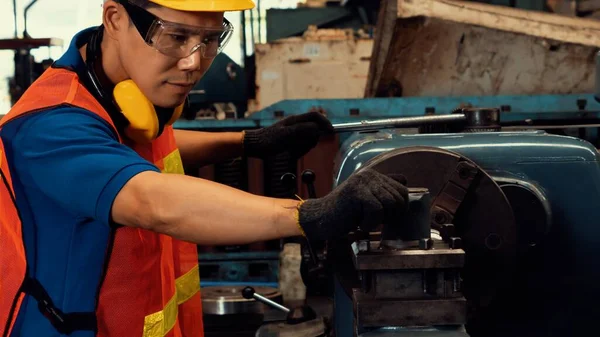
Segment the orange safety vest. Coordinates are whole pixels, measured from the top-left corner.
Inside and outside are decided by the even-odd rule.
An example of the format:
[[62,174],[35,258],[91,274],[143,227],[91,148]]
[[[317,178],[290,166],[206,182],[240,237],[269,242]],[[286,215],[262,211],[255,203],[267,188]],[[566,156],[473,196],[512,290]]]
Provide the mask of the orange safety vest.
[[[97,310],[93,314],[98,336],[107,337],[174,337],[203,336],[203,330],[197,246],[168,236],[137,228],[121,227],[113,230],[112,247],[107,247],[107,269],[99,292]],[[0,185],[0,330],[1,336],[9,336],[25,293],[31,294],[26,277],[26,262],[20,217],[14,198],[14,191],[4,147],[0,139],[0,166],[2,181]],[[11,121],[26,114],[61,105],[68,105],[82,108],[95,113],[115,128],[108,113],[81,83],[76,73],[66,69],[49,68],[27,91],[0,123],[0,128]],[[156,140],[149,144],[131,146],[140,156],[157,166],[162,172],[183,174],[183,167],[172,129],[169,125]],[[57,316],[60,310],[50,303],[43,308],[51,322],[61,324],[60,320],[69,315]],[[71,326],[80,325],[76,316],[69,318]]]

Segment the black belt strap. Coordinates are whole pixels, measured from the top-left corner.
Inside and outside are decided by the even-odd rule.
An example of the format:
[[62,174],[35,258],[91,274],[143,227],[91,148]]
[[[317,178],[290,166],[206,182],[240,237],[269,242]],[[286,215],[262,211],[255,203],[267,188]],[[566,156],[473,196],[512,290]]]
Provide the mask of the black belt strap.
[[55,307],[49,295],[38,280],[29,277],[25,279],[22,288],[23,292],[35,298],[38,303],[38,308],[43,315],[48,319],[58,332],[62,334],[70,335],[72,332],[81,330],[90,331],[97,331],[97,323],[96,314],[93,312],[86,312],[64,313],[59,309]]

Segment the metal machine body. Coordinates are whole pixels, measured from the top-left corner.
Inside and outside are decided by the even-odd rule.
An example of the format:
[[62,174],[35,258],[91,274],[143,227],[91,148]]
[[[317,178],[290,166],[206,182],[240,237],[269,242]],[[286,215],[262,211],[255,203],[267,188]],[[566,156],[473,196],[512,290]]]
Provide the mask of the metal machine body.
[[[596,257],[600,252],[600,230],[595,223],[600,215],[600,158],[595,147],[582,139],[553,135],[540,131],[427,134],[402,134],[396,130],[353,134],[342,146],[336,159],[335,184],[340,184],[356,171],[368,167],[385,173],[392,172],[406,175],[409,188],[426,188],[431,196],[430,221],[432,232],[441,234],[432,244],[407,240],[407,246],[389,250],[378,249],[372,243],[383,242],[382,236],[350,237],[348,242],[337,245],[354,247],[349,252],[336,254],[335,327],[337,337],[364,336],[574,336],[592,325],[600,312],[590,299],[600,295],[596,281],[600,275],[600,263]],[[437,292],[431,297],[417,270],[426,273],[446,273],[436,285]],[[421,265],[411,265],[406,255],[421,255],[416,261]],[[447,330],[431,329],[437,325],[456,325]],[[460,278],[447,277],[460,270]],[[440,210],[446,212],[447,219],[440,219]],[[444,233],[447,224],[452,224],[450,233]],[[468,171],[475,177],[470,183]],[[413,282],[407,282],[412,271]],[[372,244],[365,249],[365,241]]]
[[[365,120],[372,121],[398,117],[439,117],[444,118],[460,107],[498,107],[500,111],[500,122],[503,130],[517,130],[525,128],[543,129],[553,133],[576,136],[600,147],[598,132],[600,125],[600,104],[593,94],[572,94],[574,95],[499,96],[420,97],[348,99],[315,99],[282,101],[253,114],[249,118],[220,120],[212,119],[187,120],[182,118],[174,124],[175,128],[204,131],[238,131],[269,126],[283,118],[316,109],[323,112],[333,124],[348,123],[356,123]],[[293,172],[295,165],[272,164],[269,160],[264,162],[264,173],[244,172],[236,175],[247,177],[247,183],[229,183],[220,178],[221,166],[216,166],[214,176],[208,175],[206,179],[212,179],[235,186],[248,186],[251,193],[263,194],[279,197],[286,197],[275,192],[284,189],[278,185],[280,176],[286,172]],[[345,156],[352,143],[345,141],[349,138],[362,142],[379,139],[375,144],[389,144],[393,130],[384,132],[356,134],[349,132],[339,133],[334,144],[326,149],[318,149],[317,153],[309,154],[312,159],[306,162],[306,157],[297,163],[298,175],[305,167],[314,170],[326,160],[335,156],[337,151],[341,148],[339,156]],[[450,145],[449,140],[458,139],[463,135],[449,134],[415,135],[413,145],[428,140],[422,145]],[[211,285],[220,282],[249,282],[253,280],[238,277],[247,274],[231,271],[224,274],[219,272],[219,277],[212,277],[215,268],[202,280],[211,281]],[[328,169],[317,172],[317,196],[322,196],[331,189],[333,172]],[[462,150],[478,148],[480,139],[467,138],[473,142]],[[299,182],[298,194],[305,198],[309,196]],[[249,182],[258,182],[260,189],[253,188]],[[240,256],[233,258],[223,255],[224,259],[239,260]],[[543,151],[549,149],[547,145],[538,147]],[[393,144],[400,146],[399,140],[394,138]],[[206,261],[207,268],[212,268],[211,261]],[[411,132],[425,131],[430,132],[435,130],[412,130]],[[556,161],[549,163],[562,168]],[[494,134],[486,134],[486,137],[498,137]],[[399,138],[404,142],[413,138]],[[215,264],[223,264],[220,257]],[[343,166],[346,171],[354,166]],[[254,260],[253,253],[249,253],[248,257]],[[227,270],[221,265],[218,270]],[[504,141],[510,137],[499,137]],[[285,165],[285,169],[275,170]],[[351,171],[342,173],[347,176]],[[546,135],[540,139],[549,139]],[[448,130],[437,130],[444,133]],[[549,178],[553,174],[548,172]]]
[[[340,337],[361,336],[533,336],[573,336],[593,323],[600,314],[589,299],[598,297],[600,293],[595,283],[600,265],[594,259],[598,244],[594,222],[600,212],[600,174],[596,149],[599,145],[600,104],[593,94],[569,95],[434,97],[303,100],[281,101],[245,119],[177,121],[175,128],[202,130],[237,130],[269,126],[285,117],[317,109],[323,113],[335,124],[343,124],[402,117],[445,116],[462,107],[494,107],[499,109],[501,133],[496,126],[481,133],[448,130],[410,125],[411,129],[389,129],[359,133],[349,132],[338,133],[340,142],[322,158],[336,158],[333,173],[317,174],[317,183],[329,177],[337,185],[361,168],[378,162],[408,176],[409,188],[427,188],[432,204],[459,162],[471,163],[480,176],[485,176],[489,190],[474,207],[472,198],[457,205],[471,204],[465,225],[484,229],[476,239],[492,235],[489,218],[501,220],[495,226],[501,229],[516,227],[513,257],[507,260],[519,262],[502,266],[503,256],[488,255],[494,263],[472,263],[474,255],[460,223],[461,207],[454,210],[457,234],[444,241],[441,231],[436,238],[434,216],[430,216],[433,246],[422,250],[419,240],[409,240],[405,248],[416,254],[433,256],[445,247],[465,260],[448,261],[437,255],[429,259],[439,264],[405,267],[411,261],[396,256],[394,244],[384,253],[377,250],[382,238],[375,233],[369,243],[378,262],[388,258],[395,259],[396,267],[384,269],[367,265],[356,269],[355,261],[368,261],[368,255],[358,249],[360,240],[339,243],[351,251],[354,242],[358,254],[326,255],[327,260],[335,262],[335,335]],[[428,318],[430,326],[417,328],[404,326],[398,322],[401,313],[418,312],[393,301],[420,305],[421,318]],[[439,271],[449,276],[459,271],[457,282],[428,284],[428,296],[416,296],[419,289],[423,291],[423,281],[437,282]],[[376,314],[362,319],[366,326],[355,326],[356,303]],[[455,307],[434,306],[432,294],[440,296]],[[416,156],[434,153],[430,159],[408,158],[409,154],[396,153],[407,149]],[[480,218],[487,215],[485,205],[492,207],[487,220]],[[369,282],[376,285],[377,293],[370,292]],[[316,169],[315,163],[297,166]],[[363,273],[370,282],[356,279]],[[435,322],[454,325],[440,328]],[[316,189],[319,197],[328,191]],[[396,282],[398,277],[414,282]],[[481,309],[473,312],[473,302]],[[446,166],[437,167],[441,159]],[[514,220],[505,220],[512,213]],[[531,243],[523,238],[537,239]],[[497,199],[489,200],[490,193]],[[453,316],[442,315],[451,311]]]

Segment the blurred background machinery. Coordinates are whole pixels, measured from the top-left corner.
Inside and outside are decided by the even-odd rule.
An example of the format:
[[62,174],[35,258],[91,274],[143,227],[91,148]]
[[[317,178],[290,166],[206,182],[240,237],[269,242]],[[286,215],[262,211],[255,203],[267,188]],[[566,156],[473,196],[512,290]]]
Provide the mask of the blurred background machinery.
[[9,94],[11,99],[11,104],[13,104],[20,98],[23,93],[54,61],[50,58],[37,62],[31,54],[31,50],[44,47],[63,47],[63,41],[56,38],[32,38],[27,31],[27,16],[28,12],[35,4],[39,0],[32,0],[25,8],[23,15],[24,26],[23,37],[18,39],[17,17],[18,19],[16,1],[17,0],[13,0],[14,16],[14,38],[0,40],[0,50],[14,50],[14,76],[8,79]]

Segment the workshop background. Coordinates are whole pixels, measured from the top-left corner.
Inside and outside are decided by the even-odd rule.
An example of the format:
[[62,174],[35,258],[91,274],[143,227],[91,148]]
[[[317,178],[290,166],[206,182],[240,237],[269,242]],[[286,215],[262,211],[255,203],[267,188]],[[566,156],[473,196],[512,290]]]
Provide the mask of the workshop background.
[[[206,336],[381,337],[424,336],[592,336],[600,311],[592,299],[600,297],[600,234],[596,223],[600,213],[600,159],[598,154],[600,119],[600,0],[303,0],[255,0],[255,10],[225,14],[237,29],[231,41],[190,95],[190,101],[175,128],[216,132],[264,127],[291,115],[317,110],[330,118],[336,129],[335,135],[323,137],[316,148],[300,159],[285,153],[263,160],[243,158],[193,170],[186,168],[186,174],[212,180],[256,194],[282,198],[314,198],[322,196],[364,167],[405,176],[411,189],[410,209],[402,226],[385,224],[374,233],[355,231],[340,241],[308,243],[300,238],[257,243],[246,246],[198,247]],[[0,115],[6,113],[27,87],[63,53],[75,32],[100,22],[102,0],[10,1],[0,2],[0,89]]]

